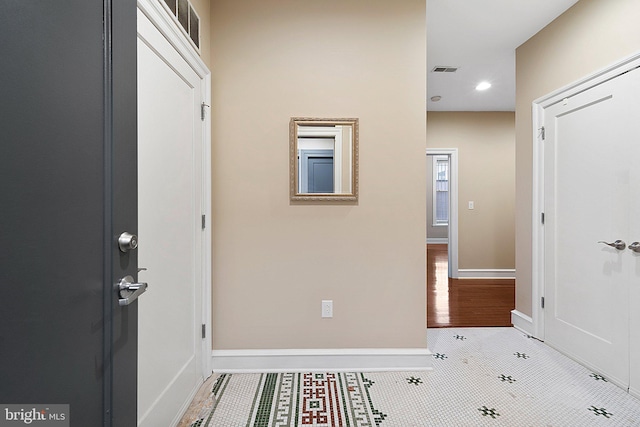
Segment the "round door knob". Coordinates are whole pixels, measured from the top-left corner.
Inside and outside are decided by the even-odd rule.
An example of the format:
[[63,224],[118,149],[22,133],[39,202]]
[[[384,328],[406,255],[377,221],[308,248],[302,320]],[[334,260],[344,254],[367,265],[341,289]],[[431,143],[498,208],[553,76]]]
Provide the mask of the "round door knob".
[[138,245],[138,239],[136,235],[131,234],[127,232],[123,232],[118,239],[118,243],[120,251],[124,253],[128,252],[130,250],[136,249]]

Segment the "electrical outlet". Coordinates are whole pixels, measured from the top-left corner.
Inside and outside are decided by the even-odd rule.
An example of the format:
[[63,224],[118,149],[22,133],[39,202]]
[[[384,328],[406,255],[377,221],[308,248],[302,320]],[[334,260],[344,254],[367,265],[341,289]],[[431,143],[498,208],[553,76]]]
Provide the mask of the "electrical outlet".
[[324,318],[332,318],[333,316],[333,301],[331,300],[322,300],[322,306],[321,317]]

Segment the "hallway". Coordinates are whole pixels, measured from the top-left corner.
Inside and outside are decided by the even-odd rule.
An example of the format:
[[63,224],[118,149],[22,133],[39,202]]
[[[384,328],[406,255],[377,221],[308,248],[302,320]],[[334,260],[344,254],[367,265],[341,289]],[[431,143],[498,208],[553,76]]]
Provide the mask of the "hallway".
[[448,279],[448,257],[446,244],[427,244],[427,324],[429,328],[456,327],[466,327],[511,326],[511,312],[515,307],[515,279]]

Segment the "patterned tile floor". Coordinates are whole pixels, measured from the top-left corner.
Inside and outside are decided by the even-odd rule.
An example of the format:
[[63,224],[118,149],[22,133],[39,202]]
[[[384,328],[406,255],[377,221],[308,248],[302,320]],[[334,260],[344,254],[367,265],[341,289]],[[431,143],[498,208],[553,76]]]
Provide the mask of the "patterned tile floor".
[[243,374],[223,375],[215,383],[209,401],[189,424],[194,427],[217,426],[223,427],[242,426],[359,426],[382,427],[435,426],[557,426],[640,426],[640,401],[606,380],[540,342],[512,328],[452,328],[448,329],[428,329],[428,346],[434,354],[434,371],[412,372],[324,374]]

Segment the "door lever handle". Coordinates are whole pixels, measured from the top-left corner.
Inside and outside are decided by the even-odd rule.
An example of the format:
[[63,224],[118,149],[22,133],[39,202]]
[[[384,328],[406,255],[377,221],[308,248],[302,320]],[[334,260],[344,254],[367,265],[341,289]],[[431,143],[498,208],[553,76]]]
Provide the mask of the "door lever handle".
[[634,242],[631,242],[633,243],[629,244],[628,248],[634,252],[639,253],[640,253],[640,242],[636,242],[638,241]]
[[135,283],[132,276],[128,275],[121,279],[115,286],[119,296],[119,306],[125,306],[130,304],[134,301],[143,293],[147,290],[148,284],[143,282],[139,283]]
[[600,241],[597,243],[602,243],[614,248],[618,250],[623,250],[626,248],[626,244],[624,241],[620,240],[617,240],[611,243],[608,243],[604,241]]

